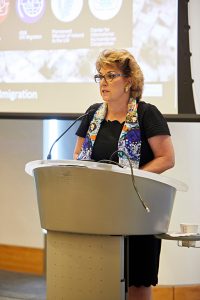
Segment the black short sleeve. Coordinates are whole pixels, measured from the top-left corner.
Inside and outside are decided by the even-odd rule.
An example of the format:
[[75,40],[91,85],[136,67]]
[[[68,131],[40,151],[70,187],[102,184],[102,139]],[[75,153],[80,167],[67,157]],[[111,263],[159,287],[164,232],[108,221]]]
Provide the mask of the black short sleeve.
[[148,138],[158,135],[170,135],[170,132],[167,123],[165,119],[161,113],[154,105],[140,101],[138,107],[138,118],[140,127],[141,135],[141,150],[140,163],[140,167],[144,165],[153,159],[154,157],[153,153],[148,142]]
[[146,139],[158,135],[170,135],[170,131],[169,130],[168,125],[164,117],[158,109],[154,105],[147,103],[143,102],[139,103],[138,111],[138,115],[141,132],[143,133]]

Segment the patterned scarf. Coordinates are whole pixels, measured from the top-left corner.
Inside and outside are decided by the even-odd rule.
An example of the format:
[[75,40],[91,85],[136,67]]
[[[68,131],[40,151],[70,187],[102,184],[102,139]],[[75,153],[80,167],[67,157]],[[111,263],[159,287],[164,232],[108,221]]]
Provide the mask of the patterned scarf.
[[[141,145],[141,137],[139,125],[138,121],[137,108],[138,105],[135,99],[130,98],[128,105],[128,110],[123,128],[122,129],[118,142],[118,153],[119,161],[120,165],[130,167],[129,162],[126,156],[123,152],[125,152],[130,159],[133,167],[135,168],[139,168],[140,157]],[[91,122],[88,130],[80,153],[77,160],[90,160],[91,158],[93,147],[98,133],[102,122],[105,118],[107,111],[107,103],[103,102],[100,106],[95,113]]]

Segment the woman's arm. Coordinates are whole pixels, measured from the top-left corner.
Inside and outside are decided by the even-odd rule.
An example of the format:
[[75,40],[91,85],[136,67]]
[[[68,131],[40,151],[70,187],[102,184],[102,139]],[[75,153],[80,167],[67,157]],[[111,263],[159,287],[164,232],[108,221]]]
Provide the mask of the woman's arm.
[[149,144],[152,150],[154,155],[154,159],[141,167],[142,170],[144,170],[156,173],[161,173],[173,167],[175,163],[175,158],[174,151],[171,139],[172,138],[168,135],[157,135],[159,136],[155,136],[148,139]]
[[81,148],[83,144],[85,138],[81,137],[78,137],[76,143],[73,156],[74,159],[77,159],[79,154],[81,150]]

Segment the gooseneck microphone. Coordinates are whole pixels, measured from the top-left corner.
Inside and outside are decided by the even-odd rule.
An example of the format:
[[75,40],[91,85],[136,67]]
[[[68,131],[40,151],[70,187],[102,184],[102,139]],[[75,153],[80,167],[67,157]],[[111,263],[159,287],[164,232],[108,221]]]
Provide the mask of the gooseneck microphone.
[[69,127],[67,127],[65,131],[54,141],[51,147],[47,156],[47,160],[50,160],[51,158],[51,153],[54,146],[69,130],[73,127],[78,120],[80,120],[86,116],[90,115],[91,113],[95,112],[95,109],[91,109],[91,110],[84,114],[80,116],[76,119],[75,120]]

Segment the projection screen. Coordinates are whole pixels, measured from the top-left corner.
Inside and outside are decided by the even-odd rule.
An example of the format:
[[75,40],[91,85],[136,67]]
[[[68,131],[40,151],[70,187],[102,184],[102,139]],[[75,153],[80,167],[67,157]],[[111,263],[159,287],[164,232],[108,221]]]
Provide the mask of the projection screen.
[[177,0],[61,0],[0,0],[0,112],[31,113],[83,113],[89,105],[101,101],[98,84],[94,83],[93,77],[96,73],[95,66],[95,61],[100,51],[107,48],[125,48],[132,52],[143,70],[145,79],[144,100],[154,104],[165,114],[177,114],[177,89],[176,85],[177,67]]

